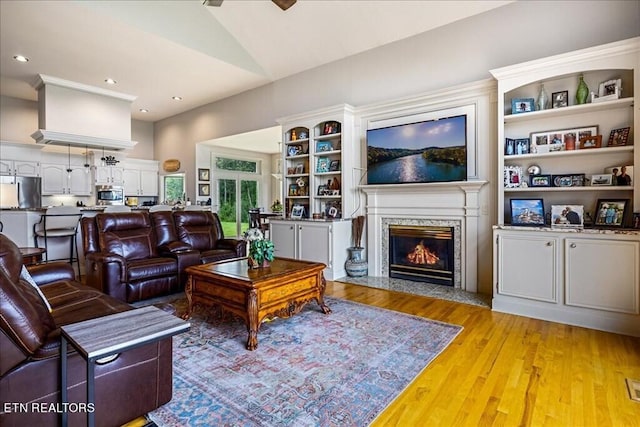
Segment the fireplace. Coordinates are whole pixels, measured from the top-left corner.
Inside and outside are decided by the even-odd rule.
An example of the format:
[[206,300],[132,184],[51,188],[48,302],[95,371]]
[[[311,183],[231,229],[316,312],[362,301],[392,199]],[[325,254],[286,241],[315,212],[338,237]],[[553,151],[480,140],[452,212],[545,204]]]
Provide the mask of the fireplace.
[[437,226],[389,225],[389,277],[425,282],[453,287],[455,283],[454,246],[454,227]]

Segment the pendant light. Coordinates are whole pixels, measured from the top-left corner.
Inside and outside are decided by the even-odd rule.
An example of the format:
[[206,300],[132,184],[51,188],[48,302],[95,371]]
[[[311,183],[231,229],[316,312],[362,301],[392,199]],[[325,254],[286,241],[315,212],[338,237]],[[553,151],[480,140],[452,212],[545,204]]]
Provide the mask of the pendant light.
[[85,173],[88,174],[90,170],[89,157],[88,148],[89,147],[85,146],[85,162],[84,167],[85,169]]
[[72,171],[70,163],[70,143],[68,146],[68,166],[66,170],[66,171],[68,175],[68,179],[71,179],[71,175]]
[[101,166],[106,166],[106,160],[104,147],[102,147],[102,153],[101,162]]

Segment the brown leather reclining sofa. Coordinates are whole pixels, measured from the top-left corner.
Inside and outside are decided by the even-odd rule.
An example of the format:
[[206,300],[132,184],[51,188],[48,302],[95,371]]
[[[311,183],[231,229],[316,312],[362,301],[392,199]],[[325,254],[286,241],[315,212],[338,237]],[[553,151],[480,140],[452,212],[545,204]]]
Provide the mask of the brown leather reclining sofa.
[[151,213],[142,210],[129,213],[101,213],[93,217],[83,217],[81,223],[87,283],[110,296],[129,303],[174,293],[183,289],[187,278],[185,268],[192,265],[245,256],[246,246],[242,240],[225,239],[218,215],[207,211],[159,211]]
[[[18,248],[9,238],[0,232],[0,427],[43,426],[59,426],[61,421],[56,405],[60,405],[60,326],[132,309],[129,305],[76,281],[72,266],[63,262],[44,264],[29,267],[29,272],[51,306],[51,313],[34,287],[21,278],[22,257]],[[95,366],[95,418],[97,426],[118,426],[133,420],[170,401],[172,396],[172,339],[168,338],[121,354],[115,359]],[[68,356],[68,402],[73,403],[86,403],[86,364],[77,352],[70,350]],[[86,412],[69,412],[69,426],[86,426]]]

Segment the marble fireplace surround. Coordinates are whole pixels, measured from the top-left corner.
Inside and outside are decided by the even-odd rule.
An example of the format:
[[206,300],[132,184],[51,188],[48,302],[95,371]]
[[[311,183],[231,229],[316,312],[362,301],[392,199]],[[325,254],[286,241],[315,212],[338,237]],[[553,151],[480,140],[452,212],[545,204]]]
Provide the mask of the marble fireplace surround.
[[455,277],[454,288],[477,293],[478,255],[477,247],[479,214],[479,190],[487,181],[465,181],[438,183],[390,185],[364,185],[360,187],[367,196],[367,256],[370,276],[385,277],[389,276],[388,254],[390,225],[445,226],[454,228],[454,257]]

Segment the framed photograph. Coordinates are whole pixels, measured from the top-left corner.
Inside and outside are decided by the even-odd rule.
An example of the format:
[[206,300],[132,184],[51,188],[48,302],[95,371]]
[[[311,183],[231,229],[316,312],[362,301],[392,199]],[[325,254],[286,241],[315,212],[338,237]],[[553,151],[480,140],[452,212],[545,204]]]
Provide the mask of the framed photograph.
[[544,153],[567,150],[576,148],[576,142],[583,138],[590,137],[598,134],[598,125],[588,126],[588,127],[547,131],[541,132],[532,132],[530,135],[531,147],[530,151],[533,153]]
[[505,188],[517,188],[521,186],[522,180],[522,166],[504,166],[504,184]]
[[625,215],[629,204],[629,199],[599,199],[596,206],[596,214],[595,225],[605,227],[623,227]]
[[623,146],[627,144],[630,130],[630,127],[624,127],[626,128],[613,129],[610,134],[608,142],[608,146]]
[[296,184],[289,184],[288,191],[288,195],[291,196],[298,196],[299,194],[299,186]]
[[319,185],[317,191],[317,195],[319,196],[323,196],[327,194],[328,190],[328,189],[327,185]]
[[335,134],[340,132],[340,127],[338,122],[336,121],[329,121],[324,124],[322,132],[323,135]]
[[610,174],[612,177],[612,185],[623,186],[631,186],[633,179],[633,166],[629,165],[623,165],[619,166],[616,166],[603,169],[606,174]]
[[602,144],[602,135],[591,135],[593,136],[588,136],[580,138],[579,143],[580,141],[579,149],[601,148]]
[[210,196],[210,184],[198,184],[198,196]]
[[552,205],[551,214],[551,224],[552,228],[582,228],[584,225],[584,205]]
[[584,186],[585,174],[567,174],[563,175],[552,175],[552,183],[554,187],[575,187]]
[[316,172],[317,173],[329,172],[330,166],[330,159],[325,157],[321,157],[317,159]]
[[302,145],[296,144],[292,144],[287,146],[287,156],[291,157],[303,154],[303,149]]
[[509,138],[505,138],[504,155],[507,156],[511,155],[515,155],[515,139]]
[[304,206],[300,205],[294,205],[292,208],[290,216],[291,219],[302,219],[305,210]]
[[613,181],[612,179],[613,175],[611,174],[595,174],[591,176],[591,186],[611,186]]
[[332,160],[330,163],[329,167],[329,171],[340,171],[340,160]]
[[526,226],[544,226],[545,224],[544,206],[543,199],[510,199],[510,205],[511,225]]
[[316,152],[325,152],[332,151],[333,147],[330,141],[318,141],[316,145]]
[[551,175],[543,174],[540,174],[536,175],[530,175],[530,181],[529,183],[531,187],[551,187],[552,185],[552,177]]
[[304,165],[303,163],[299,163],[295,165],[294,173],[297,174],[304,174]]
[[201,181],[209,181],[210,179],[210,169],[200,168],[198,170],[198,180]]
[[605,97],[609,100],[610,99],[617,99],[621,96],[622,86],[621,79],[613,79],[600,83],[598,91],[598,98],[601,99]]
[[558,92],[553,92],[552,95],[552,108],[558,108],[567,107],[568,105],[568,91],[562,91]]
[[341,202],[339,201],[328,201],[325,205],[324,212],[325,216],[329,218],[341,218]]
[[519,155],[520,154],[530,154],[530,139],[528,138],[522,138],[518,139],[515,139],[515,154]]
[[535,98],[512,98],[511,102],[512,110],[512,114],[517,114],[535,111]]
[[632,227],[635,229],[640,229],[640,212],[636,212],[638,213],[633,213],[633,218]]

